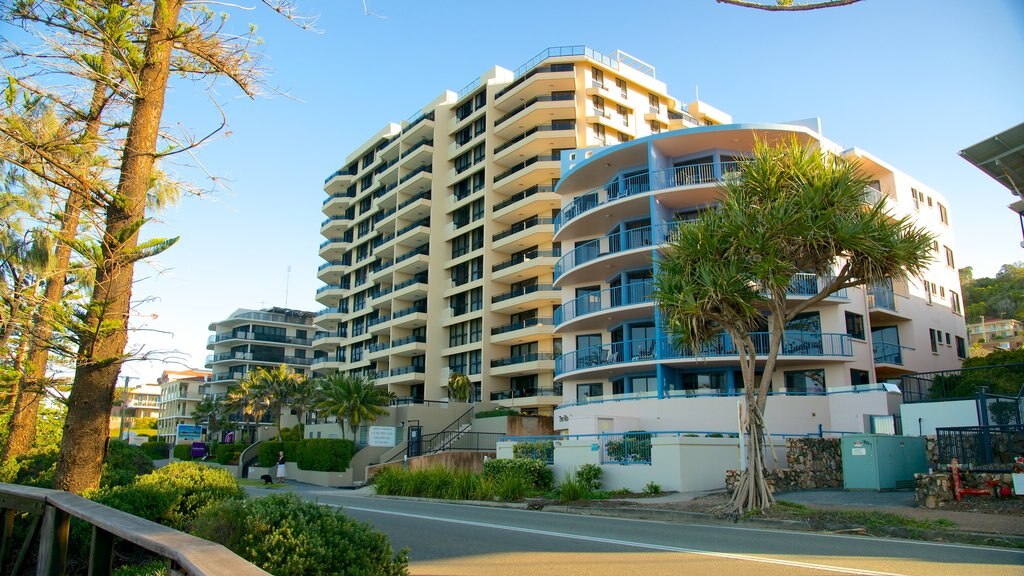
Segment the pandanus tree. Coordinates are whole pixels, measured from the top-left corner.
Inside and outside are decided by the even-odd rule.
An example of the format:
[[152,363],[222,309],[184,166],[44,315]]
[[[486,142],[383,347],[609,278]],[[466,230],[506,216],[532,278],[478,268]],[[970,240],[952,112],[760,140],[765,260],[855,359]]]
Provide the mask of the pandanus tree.
[[471,383],[468,377],[464,373],[456,372],[449,377],[448,384],[449,395],[452,401],[465,402],[469,401]]
[[[655,299],[663,313],[667,329],[681,346],[691,347],[698,356],[700,348],[728,334],[737,351],[744,389],[746,464],[730,503],[735,513],[771,507],[773,498],[765,476],[768,440],[764,418],[769,392],[788,322],[840,289],[920,275],[930,262],[931,234],[913,225],[908,217],[897,217],[887,211],[885,198],[868,205],[865,191],[868,181],[856,162],[819,148],[815,143],[801,143],[794,139],[773,145],[763,141],[757,142],[749,161],[741,163],[738,173],[722,182],[717,208],[705,210],[697,221],[679,225],[677,234],[661,253],[655,278]],[[815,294],[792,298],[789,290],[798,274],[813,273],[821,279]]]

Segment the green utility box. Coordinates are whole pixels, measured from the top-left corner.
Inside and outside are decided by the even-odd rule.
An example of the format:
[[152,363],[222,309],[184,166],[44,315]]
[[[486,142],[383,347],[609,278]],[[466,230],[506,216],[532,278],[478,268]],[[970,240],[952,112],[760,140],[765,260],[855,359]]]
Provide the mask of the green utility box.
[[841,440],[844,487],[849,490],[880,490],[911,489],[915,487],[914,473],[926,473],[928,469],[925,437],[897,436],[872,434],[845,435]]

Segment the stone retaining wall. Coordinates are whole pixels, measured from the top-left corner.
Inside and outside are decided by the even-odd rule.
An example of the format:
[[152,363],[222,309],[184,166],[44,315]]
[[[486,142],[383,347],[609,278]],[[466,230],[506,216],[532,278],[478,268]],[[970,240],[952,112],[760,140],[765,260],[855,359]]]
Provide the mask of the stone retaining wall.
[[[769,470],[766,478],[773,492],[780,492],[820,488],[834,488],[843,486],[842,459],[840,440],[831,438],[791,438],[786,440],[787,446],[787,468]],[[739,479],[740,470],[728,470],[726,474],[726,488],[732,494]]]
[[409,458],[407,462],[400,460],[394,462],[367,466],[366,478],[367,482],[381,469],[385,467],[396,467],[400,468],[407,465],[409,470],[415,470],[436,467],[482,473],[484,458],[495,459],[495,452],[459,451],[447,451],[438,453]]
[[[918,505],[928,508],[939,508],[950,502],[954,501],[952,472],[938,472],[930,474],[915,474],[915,499]],[[960,471],[962,485],[966,488],[990,488],[986,483],[994,480],[1003,485],[1013,486],[1012,475],[1008,473],[991,473]],[[970,498],[979,496],[966,496]]]

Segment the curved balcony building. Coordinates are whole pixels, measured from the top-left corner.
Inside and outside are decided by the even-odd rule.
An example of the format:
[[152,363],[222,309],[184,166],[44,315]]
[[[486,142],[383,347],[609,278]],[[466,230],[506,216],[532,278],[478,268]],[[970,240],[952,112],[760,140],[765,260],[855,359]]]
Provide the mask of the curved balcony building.
[[[562,353],[554,359],[554,379],[563,389],[562,409],[610,401],[739,394],[742,387],[736,348],[725,334],[698,350],[679,345],[666,331],[663,313],[652,303],[653,278],[664,248],[677,230],[707,210],[715,209],[722,181],[732,177],[758,140],[773,142],[794,138],[828,152],[855,158],[873,182],[864,193],[868,203],[883,198],[893,216],[909,215],[936,234],[934,262],[921,279],[841,290],[804,312],[787,326],[773,379],[772,393],[783,395],[819,395],[897,379],[901,374],[958,368],[966,354],[964,325],[948,205],[942,196],[859,148],[842,150],[805,123],[786,124],[731,124],[693,127],[650,135],[610,147],[578,149],[562,155],[562,178],[556,188],[562,207],[553,220],[554,241],[563,248],[551,274],[552,287],[561,293],[561,304],[553,314],[553,334],[562,341]],[[798,299],[816,295],[828,279],[803,273],[795,278],[788,297]],[[756,345],[767,354],[769,334],[766,330],[753,335]]]

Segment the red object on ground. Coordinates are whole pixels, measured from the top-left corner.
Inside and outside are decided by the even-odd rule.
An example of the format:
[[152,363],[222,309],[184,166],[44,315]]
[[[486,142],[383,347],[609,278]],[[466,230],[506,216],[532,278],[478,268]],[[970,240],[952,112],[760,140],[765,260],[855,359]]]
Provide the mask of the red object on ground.
[[952,470],[953,482],[953,490],[955,501],[961,501],[963,495],[989,496],[996,497],[1008,497],[1012,496],[1012,491],[1009,486],[1001,485],[995,480],[986,481],[986,485],[990,488],[964,488],[961,481],[958,461],[954,457],[950,464]]

